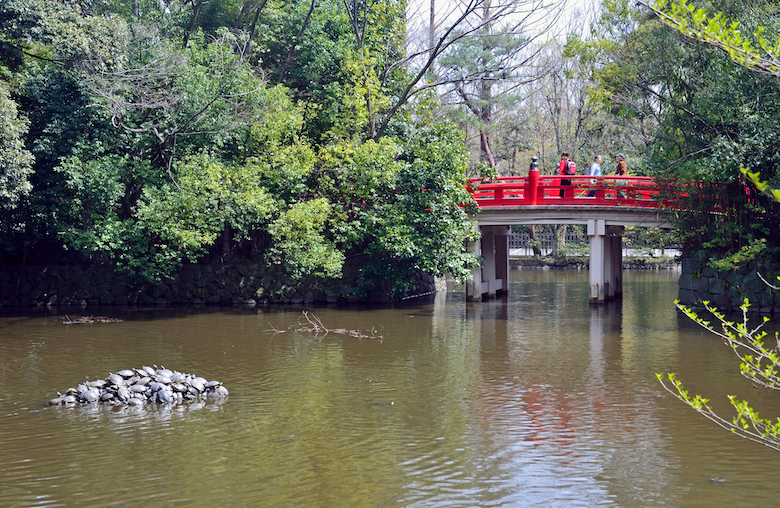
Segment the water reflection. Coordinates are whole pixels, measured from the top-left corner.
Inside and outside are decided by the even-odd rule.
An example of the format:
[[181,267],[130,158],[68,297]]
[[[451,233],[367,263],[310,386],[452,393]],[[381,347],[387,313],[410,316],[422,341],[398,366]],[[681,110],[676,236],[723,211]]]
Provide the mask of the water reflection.
[[[0,318],[0,506],[169,506],[395,506],[412,507],[533,506],[738,506],[744,501],[772,505],[774,486],[762,471],[778,460],[773,453],[751,447],[713,428],[660,391],[653,376],[656,371],[676,371],[697,390],[717,394],[742,385],[731,354],[696,328],[678,320],[673,305],[676,279],[660,274],[626,274],[624,299],[601,306],[589,305],[587,272],[513,272],[508,296],[479,304],[466,302],[462,290],[392,307],[310,308],[328,328],[381,328],[382,341],[293,332],[304,308],[168,310],[126,310],[124,324],[65,327],[50,317]],[[224,405],[124,408],[99,406],[45,407],[55,390],[77,383],[83,376],[152,362],[222,380],[232,393]],[[769,414],[780,414],[780,403],[769,394],[750,395]],[[715,476],[728,478],[722,485],[709,482]]]

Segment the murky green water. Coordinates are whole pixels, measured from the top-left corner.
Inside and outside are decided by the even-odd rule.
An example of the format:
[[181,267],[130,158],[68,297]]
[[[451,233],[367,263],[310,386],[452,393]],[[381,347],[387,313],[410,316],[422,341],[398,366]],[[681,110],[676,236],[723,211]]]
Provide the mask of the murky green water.
[[[329,328],[373,330],[382,340],[291,331],[303,318],[300,307],[245,309],[104,310],[124,323],[64,326],[54,315],[0,316],[0,506],[154,507],[159,506],[364,507],[547,507],[594,506],[649,507],[776,506],[778,453],[727,434],[663,392],[653,373],[675,371],[693,392],[711,396],[716,407],[727,411],[726,392],[748,398],[767,415],[780,415],[780,395],[755,390],[740,375],[732,352],[674,311],[677,273],[626,272],[623,301],[597,307],[588,304],[587,272],[514,271],[508,297],[479,304],[465,303],[462,289],[422,302],[409,302],[389,308],[307,308]],[[225,404],[143,408],[46,406],[49,397],[84,380],[125,368],[156,364],[223,381],[232,394]]]

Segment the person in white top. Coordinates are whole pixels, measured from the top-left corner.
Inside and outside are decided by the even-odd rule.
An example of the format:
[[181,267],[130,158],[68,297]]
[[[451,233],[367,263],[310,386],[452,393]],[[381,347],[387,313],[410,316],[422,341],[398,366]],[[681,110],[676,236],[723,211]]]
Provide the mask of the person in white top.
[[[601,170],[600,165],[602,160],[600,155],[595,155],[593,164],[590,167],[588,171],[588,176],[601,176]],[[595,197],[595,190],[590,190],[587,197]],[[592,180],[591,179],[591,183],[596,183],[596,179]]]

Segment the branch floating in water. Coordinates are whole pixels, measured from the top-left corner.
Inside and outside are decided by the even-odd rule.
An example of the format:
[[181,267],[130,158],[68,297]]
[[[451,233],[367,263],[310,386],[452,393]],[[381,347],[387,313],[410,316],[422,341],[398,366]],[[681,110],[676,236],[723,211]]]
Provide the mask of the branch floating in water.
[[372,328],[367,334],[357,329],[344,329],[346,328],[330,329],[326,328],[318,317],[311,315],[306,311],[302,311],[307,323],[298,322],[296,326],[292,326],[287,330],[279,330],[272,326],[272,329],[264,331],[272,331],[276,333],[282,333],[291,329],[297,332],[318,334],[322,333],[326,335],[330,333],[349,336],[361,339],[373,339],[382,341],[384,336],[376,334],[376,329]]
[[58,318],[64,324],[85,324],[106,323],[110,323],[123,322],[123,320],[118,318],[113,318],[102,316],[84,316],[73,318],[65,315]]

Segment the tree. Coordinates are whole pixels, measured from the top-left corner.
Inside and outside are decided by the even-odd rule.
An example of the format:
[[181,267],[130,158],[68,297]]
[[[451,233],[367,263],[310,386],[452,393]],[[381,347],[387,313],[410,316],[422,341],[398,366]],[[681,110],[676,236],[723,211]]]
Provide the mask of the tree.
[[723,51],[736,63],[752,71],[780,78],[780,43],[774,43],[763,35],[766,31],[766,25],[758,25],[753,33],[756,46],[740,29],[740,22],[728,19],[722,12],[711,15],[704,9],[696,7],[686,0],[659,0],[654,3],[643,0],[637,2],[653,11],[663,23],[693,40],[699,41]]
[[[685,0],[668,3],[662,1],[652,5],[641,3],[657,14],[664,23],[688,37],[724,51],[734,62],[752,71],[778,78],[777,56],[780,49],[780,42],[773,47],[763,36],[765,28],[758,25],[755,35],[760,51],[753,47],[738,29],[739,23],[727,21],[721,12],[711,17],[703,9],[696,9]],[[765,345],[766,332],[760,329],[770,320],[766,316],[758,326],[750,329],[747,314],[750,303],[746,298],[741,308],[743,319],[741,323],[732,322],[705,301],[703,305],[714,316],[721,327],[720,331],[691,309],[676,302],[681,311],[691,319],[724,340],[729,345],[740,360],[740,372],[754,384],[775,390],[780,389],[778,375],[780,364],[780,334],[775,333],[773,346]],[[676,376],[672,373],[665,375],[655,374],[666,390],[701,414],[722,427],[744,438],[780,451],[780,418],[774,421],[760,417],[748,402],[729,394],[728,398],[737,413],[731,421],[721,417],[709,405],[709,400],[698,395],[690,396]],[[769,183],[762,181],[758,172],[753,172],[743,167],[740,172],[745,175],[757,186],[758,190],[776,202],[780,200],[780,191],[771,188]],[[728,265],[739,254],[746,254],[750,258],[749,250],[766,242],[756,242],[748,248],[743,247],[740,252],[718,263]],[[780,289],[766,283],[774,290]]]
[[23,140],[28,129],[29,123],[25,117],[19,114],[17,104],[11,99],[6,84],[0,80],[0,208],[11,209],[16,207],[21,197],[29,193],[32,188],[29,179],[32,170],[33,156],[24,146]]
[[[758,255],[753,259],[759,264],[769,260],[780,251],[779,209],[776,203],[747,186],[741,168],[760,174],[776,188],[780,158],[776,139],[780,118],[779,81],[734,64],[725,52],[672,30],[653,12],[622,1],[605,2],[602,20],[611,28],[597,46],[602,48],[597,74],[600,84],[597,95],[609,110],[622,116],[637,118],[645,131],[646,147],[643,151],[646,173],[664,179],[673,194],[686,196],[684,205],[690,212],[680,216],[680,230],[684,232],[683,251],[688,255],[712,259],[727,259],[732,256],[743,257],[746,249]],[[738,14],[745,27],[757,26],[762,10],[761,6],[747,5],[738,0],[721,3]],[[710,213],[716,207],[722,214]],[[752,248],[763,244],[765,249]]]
[[416,102],[380,136],[372,135],[379,119],[406,85],[409,72],[402,66],[390,67],[401,58],[404,24],[400,2],[344,5],[334,0],[313,2],[121,0],[90,2],[11,0],[0,4],[0,60],[13,76],[19,115],[6,107],[19,138],[20,153],[31,153],[30,193],[20,183],[16,210],[0,209],[9,242],[36,241],[78,252],[79,259],[106,264],[132,276],[132,283],[158,283],[184,263],[244,256],[256,263],[283,264],[291,279],[338,276],[347,256],[365,258],[366,285],[381,282],[400,292],[417,270],[466,278],[477,259],[466,251],[466,240],[474,238],[465,210],[470,198],[463,188],[468,157],[455,126],[430,114],[432,103]]

